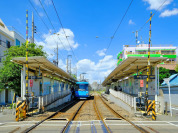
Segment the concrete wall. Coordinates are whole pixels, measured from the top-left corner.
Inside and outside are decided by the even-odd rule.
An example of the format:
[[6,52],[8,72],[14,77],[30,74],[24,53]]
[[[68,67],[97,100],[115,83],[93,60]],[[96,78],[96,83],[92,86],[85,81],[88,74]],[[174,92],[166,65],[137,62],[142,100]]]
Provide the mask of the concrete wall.
[[[173,106],[178,106],[178,86],[171,86],[171,101]],[[164,100],[165,103],[166,101],[169,105],[169,94],[168,87],[166,86],[162,87],[161,85],[160,88],[163,92]]]
[[5,98],[6,94],[6,90],[4,88],[0,93],[0,105],[3,105],[12,103],[12,102],[14,95],[14,91],[12,90],[8,90],[8,102],[6,102],[6,96]]

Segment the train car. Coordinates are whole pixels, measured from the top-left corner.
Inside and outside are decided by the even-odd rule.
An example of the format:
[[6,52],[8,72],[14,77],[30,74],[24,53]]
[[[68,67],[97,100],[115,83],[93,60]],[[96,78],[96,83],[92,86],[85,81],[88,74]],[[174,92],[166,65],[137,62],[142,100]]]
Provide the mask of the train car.
[[88,99],[90,97],[89,92],[89,83],[87,82],[76,82],[77,88],[75,90],[75,97],[79,99]]

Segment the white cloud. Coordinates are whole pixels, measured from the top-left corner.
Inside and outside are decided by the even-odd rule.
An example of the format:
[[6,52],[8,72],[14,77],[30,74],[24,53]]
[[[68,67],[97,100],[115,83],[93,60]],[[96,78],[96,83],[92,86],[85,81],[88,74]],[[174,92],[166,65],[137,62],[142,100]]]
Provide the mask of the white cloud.
[[43,17],[45,15],[41,12],[39,12],[40,17]]
[[132,20],[131,18],[129,21],[129,25],[134,25],[135,24]]
[[44,1],[45,5],[47,5],[48,6],[52,4],[51,0],[46,0]]
[[[164,3],[165,0],[143,0],[144,2],[146,2],[151,6],[148,7],[148,9],[152,10],[153,9],[153,10],[157,10],[161,6],[161,8],[159,10],[161,10],[171,3],[173,0],[167,0],[165,3]],[[164,3],[164,4],[163,3]],[[162,4],[163,4],[163,5]],[[161,5],[162,5],[162,6]]]
[[167,17],[175,15],[178,15],[178,9],[176,8],[172,9],[174,10],[166,10],[160,14],[160,17]]
[[[37,40],[37,44],[40,45],[44,46],[44,49],[48,50],[47,51],[55,49],[58,42],[58,46],[59,50],[65,50],[70,51],[72,46],[72,49],[76,49],[79,45],[78,43],[74,41],[74,36],[73,32],[69,29],[64,29],[65,32],[67,36],[68,40],[67,42],[67,40],[64,33],[62,29],[60,29],[56,34],[52,34],[48,33],[49,34],[43,34],[42,37],[44,40],[45,41],[40,41],[38,42]],[[69,40],[69,44],[68,42]]]
[[88,74],[85,75],[88,80],[89,78],[89,82],[92,83],[94,81],[99,81],[99,80],[103,81],[105,76],[106,78],[110,73],[116,66],[116,62],[117,62],[113,57],[112,55],[106,55],[103,60],[100,60],[96,63],[92,61],[89,59],[85,59],[78,61],[77,66],[78,71],[80,71],[80,73],[84,72]]
[[38,5],[39,7],[40,3],[39,0],[34,0],[32,1],[36,4],[34,5]]
[[96,53],[100,56],[104,56],[106,51],[106,49],[104,49],[96,51]]

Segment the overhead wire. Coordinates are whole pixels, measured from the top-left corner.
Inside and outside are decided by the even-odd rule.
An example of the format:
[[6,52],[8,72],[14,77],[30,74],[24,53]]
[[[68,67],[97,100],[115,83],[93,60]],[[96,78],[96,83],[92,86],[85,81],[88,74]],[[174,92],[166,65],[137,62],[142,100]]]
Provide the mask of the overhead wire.
[[77,57],[76,57],[74,52],[68,39],[68,36],[67,36],[65,31],[61,20],[57,11],[54,3],[53,0],[51,0],[52,3],[57,16],[60,24],[65,35],[67,41],[71,49],[74,56],[77,61],[78,63],[78,61]]
[[165,0],[157,9],[152,15],[153,16],[150,16],[148,20],[143,24],[144,25],[140,27],[138,31],[141,31],[144,27],[150,20],[150,18],[152,18],[158,11],[165,3],[167,0]]
[[[50,28],[47,25],[42,18],[35,7],[34,7],[34,5],[32,4],[31,0],[28,0],[31,5],[37,14],[40,19],[42,21],[46,28],[50,32]],[[53,36],[52,36],[56,44],[58,45]],[[62,56],[64,55],[61,53]],[[53,51],[50,49],[51,51]],[[63,58],[65,60],[64,57]],[[64,46],[63,46],[64,47]],[[65,48],[64,49],[65,49]]]
[[101,65],[103,61],[110,46],[117,32],[120,27],[120,26],[122,23],[129,9],[133,2],[133,0],[131,0],[131,1],[124,14],[121,20],[114,33],[110,40],[110,41],[107,48],[105,52],[104,58],[102,59],[101,63]]
[[[41,0],[39,0],[40,4],[42,7],[50,23],[52,27],[55,32],[56,34],[57,32],[54,27],[54,26],[51,21],[42,3]],[[58,34],[57,36],[59,40],[63,46],[65,50],[67,50],[63,43],[59,37]]]

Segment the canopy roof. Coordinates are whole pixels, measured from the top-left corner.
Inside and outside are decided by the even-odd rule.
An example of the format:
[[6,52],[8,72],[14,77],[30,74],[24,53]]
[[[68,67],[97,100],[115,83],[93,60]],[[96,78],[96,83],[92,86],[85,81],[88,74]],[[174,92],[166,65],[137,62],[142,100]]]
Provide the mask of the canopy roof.
[[[40,71],[50,73],[53,75],[54,75],[59,78],[61,78],[65,80],[71,81],[72,82],[76,82],[77,80],[75,79],[63,70],[60,68],[56,66],[44,57],[42,56],[35,56],[33,57],[28,57],[28,65],[29,69],[35,70],[39,70],[39,66],[40,67]],[[12,59],[12,62],[22,65],[26,64],[26,57],[16,57]]]
[[[148,58],[146,57],[129,57],[127,58],[112,71],[105,79],[102,84],[104,86],[111,84],[114,80],[115,83],[117,80],[122,79],[131,75],[132,74],[136,73],[137,71],[137,65],[139,71],[144,70],[147,66],[148,62]],[[150,57],[150,65],[153,66],[154,66],[160,63],[165,61],[168,58],[164,57]]]

